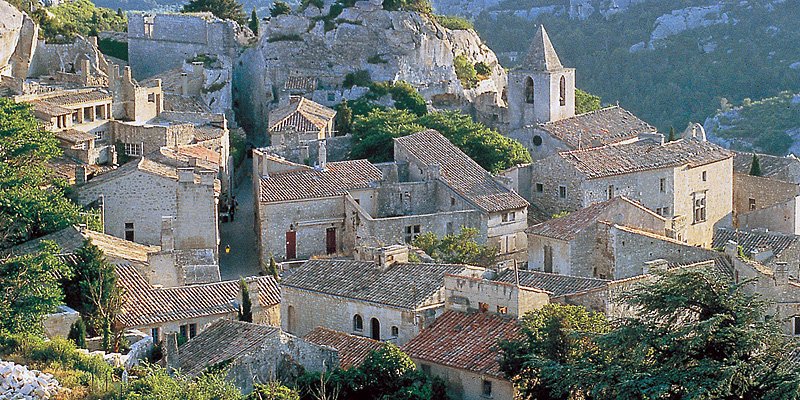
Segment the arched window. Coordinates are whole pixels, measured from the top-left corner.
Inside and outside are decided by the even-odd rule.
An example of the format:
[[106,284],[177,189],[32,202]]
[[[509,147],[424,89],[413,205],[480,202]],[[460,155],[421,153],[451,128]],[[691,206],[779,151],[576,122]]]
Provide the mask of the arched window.
[[530,104],[534,104],[534,83],[531,77],[527,77],[525,83],[525,99],[526,103]]
[[371,338],[375,340],[381,340],[380,331],[380,323],[377,318],[372,318],[371,321]]
[[559,100],[560,106],[565,106],[566,104],[566,80],[564,76],[561,76],[560,80],[559,89]]
[[358,314],[355,314],[353,318],[353,330],[359,332],[363,331],[363,321],[362,317]]

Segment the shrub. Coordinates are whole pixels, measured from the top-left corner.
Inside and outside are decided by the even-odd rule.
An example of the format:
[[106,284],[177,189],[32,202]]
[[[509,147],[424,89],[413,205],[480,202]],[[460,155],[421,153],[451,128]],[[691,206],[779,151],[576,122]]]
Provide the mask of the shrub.
[[367,62],[371,64],[384,64],[388,63],[388,61],[382,58],[381,54],[376,54],[367,58]]
[[492,67],[486,63],[484,62],[477,62],[474,66],[476,72],[478,76],[482,76],[485,77],[491,75],[492,71]]
[[365,70],[358,70],[358,71],[351,73],[346,74],[343,81],[343,87],[347,88],[351,88],[355,86],[368,87],[372,83],[369,71]]
[[477,73],[475,67],[464,54],[454,57],[454,67],[456,75],[465,89],[470,89],[475,87],[478,81]]
[[448,29],[455,30],[474,30],[473,24],[468,20],[462,17],[458,16],[436,15],[435,19],[439,24]]
[[86,326],[83,321],[80,317],[76,322],[72,324],[68,337],[77,347],[82,348],[86,348]]
[[285,1],[278,0],[273,3],[273,5],[270,9],[270,13],[271,17],[276,17],[280,15],[287,15],[291,13],[291,8]]

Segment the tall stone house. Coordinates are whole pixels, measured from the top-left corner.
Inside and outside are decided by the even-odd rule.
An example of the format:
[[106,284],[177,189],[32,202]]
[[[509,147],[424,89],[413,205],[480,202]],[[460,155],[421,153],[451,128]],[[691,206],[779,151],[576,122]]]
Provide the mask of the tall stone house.
[[761,154],[757,155],[762,175],[756,176],[750,175],[753,153],[735,153],[734,160],[734,226],[747,230],[762,229],[789,234],[800,234],[800,161],[793,155],[782,157]]
[[334,136],[334,122],[336,111],[313,101],[300,96],[292,96],[288,105],[272,110],[269,114],[269,132],[272,146],[283,145],[289,142],[306,142],[326,139]]
[[732,168],[733,156],[729,151],[709,142],[691,138],[662,143],[645,140],[630,143],[561,152],[531,165],[531,201],[549,215],[575,211],[617,196],[624,196],[639,203],[671,221],[669,236],[692,245],[711,246],[715,227],[732,225]]
[[456,233],[463,227],[477,229],[479,241],[497,247],[502,259],[526,261],[527,240],[524,230],[527,225],[527,201],[495,180],[491,175],[436,131],[429,130],[394,140],[395,162],[372,165],[364,160],[336,162],[321,162],[317,168],[300,165],[257,151],[254,162],[254,177],[261,176],[257,189],[257,222],[262,260],[268,260],[270,254],[279,259],[302,259],[317,255],[333,254],[350,255],[360,243],[379,245],[408,244],[421,233],[432,232],[439,236]]

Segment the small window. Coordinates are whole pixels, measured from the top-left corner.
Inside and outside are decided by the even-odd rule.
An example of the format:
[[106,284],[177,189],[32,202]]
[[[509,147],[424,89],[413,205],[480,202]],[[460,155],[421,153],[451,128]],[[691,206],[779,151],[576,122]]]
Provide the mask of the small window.
[[748,201],[749,205],[748,207],[750,211],[752,211],[756,210],[756,199],[750,197]]
[[405,236],[404,238],[406,243],[408,244],[412,243],[414,239],[416,239],[419,235],[421,231],[421,226],[419,225],[413,225],[409,226],[405,226]]
[[191,323],[193,324],[189,324],[189,337],[190,339],[195,337],[197,334],[197,324],[195,323]]
[[124,231],[125,236],[125,240],[130,241],[134,241],[134,236],[135,238],[134,231],[134,223],[125,223],[125,233]]
[[456,204],[456,199],[453,197],[450,198],[450,203],[451,207],[455,206]]
[[706,171],[702,171],[702,180],[703,182],[707,181],[707,173]]
[[188,339],[188,325],[181,325],[179,329],[179,336],[184,339]]
[[479,307],[479,311],[482,312],[488,312],[489,308],[489,304],[480,302],[478,303]]
[[660,178],[659,183],[660,188],[660,192],[665,193],[666,191],[666,178]]
[[532,140],[533,144],[538,147],[542,145],[543,141],[542,137],[539,135],[535,135]]
[[363,318],[358,314],[356,314],[353,318],[353,330],[357,332],[362,332],[363,330]]
[[525,100],[527,104],[534,104],[535,94],[534,83],[531,77],[527,77],[525,81]]
[[693,202],[694,206],[693,223],[698,223],[706,221],[706,196],[705,192],[699,192],[694,194],[694,198]]
[[392,326],[391,329],[391,333],[392,337],[396,337],[395,338],[399,336],[399,328],[396,326]]
[[503,213],[501,217],[502,222],[511,222],[515,221],[515,212],[509,212],[507,213]]
[[483,380],[482,385],[482,395],[486,397],[491,397],[492,393],[492,382],[488,380]]
[[148,96],[147,101],[150,103],[155,103],[155,94],[153,93],[149,93]]
[[800,316],[794,316],[793,319],[793,334],[796,336],[800,336]]
[[559,105],[562,106],[562,107],[566,105],[566,80],[564,76],[563,75],[560,79],[559,88]]
[[141,143],[125,143],[124,146],[125,154],[129,156],[141,156],[143,153],[143,144]]
[[608,185],[607,194],[607,196],[609,200],[613,198],[615,194],[615,189],[614,185]]
[[94,132],[95,139],[100,141],[104,140],[105,136],[105,131],[101,130],[100,130]]
[[502,315],[508,314],[508,307],[506,306],[499,306],[498,304],[497,309],[497,313],[500,314],[504,314]]
[[538,193],[542,193],[544,192],[543,185],[542,183],[536,183],[535,186],[535,191]]
[[564,186],[559,186],[559,197],[563,199],[565,199],[567,196],[567,188]]
[[450,221],[448,221],[446,225],[446,234],[449,235],[453,234],[453,223]]
[[160,334],[160,328],[156,327],[155,328],[151,328],[151,336],[153,339],[153,343],[157,343],[159,342]]

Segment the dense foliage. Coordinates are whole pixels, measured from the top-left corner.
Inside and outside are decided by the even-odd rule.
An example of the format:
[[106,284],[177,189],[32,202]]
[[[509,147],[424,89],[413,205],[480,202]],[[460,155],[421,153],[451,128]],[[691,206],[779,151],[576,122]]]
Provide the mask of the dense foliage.
[[753,154],[751,162],[751,166],[749,171],[749,175],[754,176],[761,176],[762,174],[760,163],[758,156],[755,154]]
[[488,268],[494,266],[497,260],[498,250],[496,246],[481,244],[477,243],[478,235],[478,229],[462,227],[458,234],[450,234],[440,238],[431,232],[427,232],[420,235],[413,240],[412,244],[424,251],[438,262],[442,263],[475,265]]
[[47,164],[51,159],[60,155],[57,139],[50,133],[39,128],[39,124],[30,111],[30,105],[18,104],[7,98],[0,98],[0,250],[25,241],[65,228],[78,219],[78,207],[64,197],[65,182],[55,179],[54,174]]
[[654,280],[641,284],[620,299],[637,312],[635,316],[623,319],[610,327],[604,319],[575,309],[558,310],[548,309],[528,314],[523,321],[525,335],[520,341],[503,343],[503,370],[524,393],[543,399],[781,399],[794,399],[800,392],[800,370],[788,357],[792,339],[784,337],[775,321],[765,317],[765,304],[754,295],[746,294],[743,289],[749,282],[735,284],[711,271],[700,269],[687,269],[674,272],[661,272]]
[[49,42],[71,42],[76,35],[89,36],[97,36],[98,32],[105,31],[125,31],[127,27],[127,21],[124,15],[120,15],[112,9],[96,7],[91,0],[77,0],[65,2],[53,7],[36,9],[31,16],[40,24],[40,35]]
[[210,12],[218,18],[232,20],[243,26],[245,25],[246,21],[245,15],[242,4],[235,0],[192,0],[183,6],[182,12]]
[[576,114],[581,114],[593,111],[599,110],[601,107],[601,99],[600,97],[584,91],[580,89],[576,89],[575,94],[575,110]]
[[253,8],[251,12],[250,18],[248,21],[248,25],[249,29],[253,32],[254,35],[258,36],[259,32],[259,19],[255,8]]
[[287,15],[291,13],[291,7],[287,3],[283,1],[278,0],[275,1],[270,9],[270,14],[272,17],[276,17],[280,15]]
[[432,113],[419,117],[405,110],[391,109],[373,109],[367,111],[366,115],[357,116],[353,125],[353,136],[354,144],[351,152],[352,158],[366,158],[374,162],[385,162],[393,159],[393,139],[422,131],[426,128],[436,129],[485,169],[491,172],[497,172],[518,164],[530,163],[530,155],[520,143],[501,135],[481,124],[475,122],[467,115],[452,111]]
[[447,400],[446,391],[443,383],[439,380],[424,374],[416,369],[412,360],[395,345],[388,343],[378,351],[371,352],[361,365],[346,370],[336,369],[326,374],[308,373],[303,376],[298,383],[302,400],[315,400],[323,398],[332,398],[374,400],[385,399],[428,400]]
[[[656,18],[674,10],[701,3],[682,0],[651,1],[631,6],[627,12],[615,14],[606,19],[597,14],[585,21],[569,20],[567,16],[542,15],[532,21],[513,15],[514,10],[523,8],[532,1],[513,1],[496,8],[508,7],[508,12],[484,12],[474,20],[476,29],[491,48],[498,53],[527,51],[528,41],[519,38],[532,38],[538,25],[543,22],[564,65],[577,68],[579,86],[606,99],[619,100],[620,104],[665,132],[671,125],[683,129],[690,121],[702,122],[719,107],[719,98],[723,97],[737,103],[746,98],[763,98],[775,95],[784,90],[800,91],[800,74],[788,67],[800,59],[800,32],[795,28],[800,20],[800,2],[780,2],[757,0],[746,3],[723,2],[727,16],[733,23],[704,27],[667,38],[653,49],[630,53],[631,46],[649,40]],[[759,135],[760,130],[754,130],[751,135]]]
[[390,11],[410,11],[419,12],[425,14],[429,14],[432,12],[432,8],[430,0],[383,0],[383,9]]
[[253,323],[252,301],[251,301],[249,288],[244,278],[241,278],[239,283],[240,289],[241,301],[239,307],[237,311],[238,320]]
[[792,136],[800,127],[800,102],[797,96],[790,92],[783,92],[776,96],[756,101],[745,98],[741,105],[735,107],[725,99],[721,99],[720,106],[721,110],[714,120],[710,132],[730,142],[732,148],[744,151],[755,151],[777,155],[785,155],[790,149],[794,141]]
[[439,15],[435,15],[435,20],[444,27],[448,29],[455,30],[470,30],[474,29],[473,23],[464,18],[459,16]]

